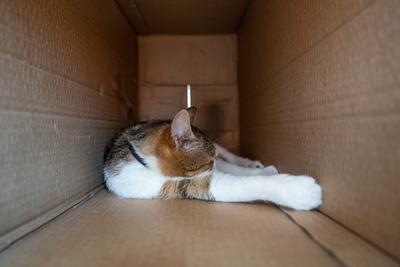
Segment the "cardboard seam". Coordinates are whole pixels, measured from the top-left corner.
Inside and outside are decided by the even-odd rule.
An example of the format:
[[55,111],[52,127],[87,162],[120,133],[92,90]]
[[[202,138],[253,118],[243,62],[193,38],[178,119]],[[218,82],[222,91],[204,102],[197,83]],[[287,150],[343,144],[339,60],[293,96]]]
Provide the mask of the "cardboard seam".
[[144,17],[142,14],[141,10],[140,9],[135,1],[136,0],[131,0],[132,5],[135,10],[136,10],[142,24],[146,31],[146,34],[151,34],[150,29],[147,23],[145,22]]
[[[87,84],[82,83],[66,75],[61,74],[29,63],[29,61],[16,57],[10,53],[5,53],[2,51],[0,51],[0,55],[7,63],[11,62],[12,63],[16,62],[16,64],[21,64],[15,67],[19,67],[21,65],[30,71],[36,71],[42,74],[53,77],[56,79],[62,80],[63,82],[71,84],[75,90],[80,90],[82,89],[89,92],[97,93],[99,97],[116,100],[119,100],[119,97],[117,95],[108,93],[109,92],[101,93],[100,90],[100,85],[103,80],[100,80],[96,82],[98,84],[97,87],[93,87]],[[103,78],[105,71],[103,72]]]
[[[398,89],[395,84],[390,83],[390,84],[383,86],[373,86],[372,89],[365,90],[361,93],[343,93],[338,96],[328,98],[322,101],[314,100],[310,101],[310,98],[306,100],[311,102],[305,104],[301,102],[299,106],[299,100],[287,101],[280,106],[285,108],[275,108],[276,110],[272,112],[269,112],[268,116],[273,118],[281,115],[283,111],[287,113],[298,114],[301,112],[308,112],[314,109],[323,109],[329,106],[333,106],[348,105],[349,101],[353,101],[362,96],[368,96],[371,100],[378,97],[390,99],[391,95],[395,100]],[[377,110],[376,108],[371,110],[361,111],[346,111],[336,112],[336,115],[327,115],[319,116],[318,119],[321,120],[332,119],[344,117],[361,117],[366,116],[370,117],[374,116],[375,117],[383,115],[388,115],[399,112],[398,106],[388,105],[388,106]],[[251,106],[252,101],[249,101],[242,106]],[[274,87],[270,89],[277,90]],[[255,126],[263,126],[261,125],[252,125]],[[305,121],[303,119],[297,121]]]
[[236,24],[234,31],[235,29],[235,34],[237,34],[247,14],[252,2],[252,0],[249,0],[246,7],[243,12],[238,21],[237,26]]
[[[0,55],[3,55],[9,59],[12,59],[16,61],[22,62],[22,63],[32,67],[32,68],[43,71],[49,74],[55,75],[66,79],[69,81],[74,82],[83,86],[88,87],[94,90],[97,88],[93,88],[88,84],[83,83],[83,82],[68,76],[68,75],[63,74],[50,70],[55,66],[51,66],[47,67],[39,62],[31,61],[22,57],[18,57],[18,54],[10,52],[0,51]],[[25,37],[17,33],[13,32],[12,34],[13,34],[19,37],[24,41],[28,43],[34,47],[34,48],[39,50],[38,48],[34,46],[36,44],[29,39],[30,38],[25,38]],[[49,57],[57,57],[53,54],[50,54]],[[43,49],[39,51],[44,51],[44,49]],[[0,23],[0,27],[4,25],[1,25]]]
[[349,267],[346,263],[346,262],[341,259],[340,256],[337,255],[335,251],[327,246],[319,240],[305,227],[298,222],[289,214],[282,208],[278,207],[287,218],[292,222],[313,242],[319,247],[340,266],[343,267]]
[[34,116],[36,115],[44,117],[53,117],[70,118],[80,120],[94,121],[107,122],[119,124],[126,124],[129,123],[125,120],[120,120],[106,119],[86,117],[64,114],[55,112],[47,111],[45,112],[33,110],[28,110],[8,109],[0,109],[0,113],[22,113]]
[[[98,89],[88,84],[86,84],[67,75],[62,74],[55,71],[53,71],[39,64],[32,64],[27,60],[19,57],[12,53],[5,53],[4,51],[0,51],[0,56],[2,56],[7,59],[11,61],[14,61],[29,67],[33,69],[34,70],[51,75],[56,76],[67,81],[68,82],[74,83],[86,89],[86,90],[90,90],[94,91],[98,93]],[[111,94],[106,96],[111,96],[112,98]],[[97,83],[99,82],[98,80]]]
[[400,260],[396,257],[385,250],[376,244],[362,236],[360,234],[349,228],[347,226],[336,220],[332,217],[320,211],[319,212],[322,216],[326,217],[330,220],[336,224],[341,226],[344,229],[360,239],[361,240],[380,252],[397,263],[399,263],[400,265]]
[[288,120],[283,121],[279,122],[275,121],[268,122],[267,124],[259,125],[243,125],[248,129],[257,129],[270,128],[271,126],[284,125],[294,125],[308,123],[310,124],[315,123],[319,123],[329,121],[335,121],[344,122],[348,120],[355,119],[361,119],[357,122],[364,122],[361,120],[365,118],[368,119],[384,118],[387,119],[398,119],[399,112],[396,110],[388,112],[375,112],[368,114],[363,113],[357,114],[349,114],[345,116],[344,115],[338,116],[329,116],[321,117],[310,119]]
[[150,34],[150,30],[148,26],[143,17],[142,13],[139,8],[135,1],[136,0],[130,0],[131,6],[130,6],[135,12],[138,16],[140,22],[145,31],[145,32],[142,33],[135,29],[134,25],[131,22],[129,18],[129,16],[127,16],[123,9],[120,5],[118,1],[116,0],[115,2],[123,15],[125,19],[128,23],[132,29],[136,34]]
[[75,200],[68,201],[68,200],[53,208],[33,219],[5,233],[0,236],[0,255],[17,242],[22,241],[26,237],[39,230],[46,226],[54,220],[73,209],[77,208],[82,204],[90,199],[94,196],[99,192],[105,190],[104,183],[101,183],[84,195],[80,197]]
[[119,3],[118,0],[115,0],[115,2],[118,8],[124,19],[127,23],[135,35],[139,34],[138,33],[138,32],[135,28],[131,22],[128,18],[128,17]]

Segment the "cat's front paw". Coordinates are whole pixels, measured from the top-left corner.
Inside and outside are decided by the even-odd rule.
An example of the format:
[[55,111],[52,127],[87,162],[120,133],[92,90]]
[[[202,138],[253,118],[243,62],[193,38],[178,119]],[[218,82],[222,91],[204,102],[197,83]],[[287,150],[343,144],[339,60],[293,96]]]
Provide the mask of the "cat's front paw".
[[276,167],[272,165],[265,167],[262,169],[261,170],[261,174],[264,175],[270,176],[273,175],[277,175],[278,173],[278,171]]
[[281,201],[282,202],[278,204],[294,209],[299,210],[309,210],[317,208],[321,205],[322,199],[322,191],[320,185],[316,182],[314,178],[307,176],[289,176],[282,177],[282,190],[280,194]]

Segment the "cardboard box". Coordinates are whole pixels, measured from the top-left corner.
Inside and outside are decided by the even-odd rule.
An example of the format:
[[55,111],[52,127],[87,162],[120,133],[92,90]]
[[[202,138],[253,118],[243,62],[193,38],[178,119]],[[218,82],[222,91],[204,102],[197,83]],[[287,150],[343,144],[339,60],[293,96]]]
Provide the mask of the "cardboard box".
[[[0,248],[0,266],[361,266],[398,266],[400,261],[400,55],[400,2],[396,0],[301,0],[297,1],[229,0],[125,0],[85,1],[5,0],[0,2]],[[104,145],[115,132],[139,120],[169,118],[186,105],[185,84],[192,84],[193,104],[199,108],[196,125],[232,151],[276,165],[281,172],[313,175],[320,181],[324,194],[323,206],[317,212],[288,211],[265,203],[234,204],[193,201],[144,201],[120,199],[104,190],[101,169]]]

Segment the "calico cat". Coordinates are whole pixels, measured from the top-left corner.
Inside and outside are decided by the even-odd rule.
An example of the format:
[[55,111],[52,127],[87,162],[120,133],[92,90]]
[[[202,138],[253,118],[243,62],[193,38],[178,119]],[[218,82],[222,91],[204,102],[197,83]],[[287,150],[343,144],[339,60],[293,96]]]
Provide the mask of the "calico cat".
[[322,193],[320,187],[313,178],[306,176],[294,176],[286,174],[279,174],[274,166],[265,167],[258,161],[254,161],[236,156],[214,142],[197,128],[192,125],[195,113],[195,108],[181,110],[171,121],[154,121],[139,123],[117,134],[110,142],[104,157],[104,174],[106,185],[110,191],[121,197],[141,199],[195,199],[213,201],[236,202],[245,202],[259,200],[269,201],[276,204],[299,210],[310,210],[318,207],[321,203]]

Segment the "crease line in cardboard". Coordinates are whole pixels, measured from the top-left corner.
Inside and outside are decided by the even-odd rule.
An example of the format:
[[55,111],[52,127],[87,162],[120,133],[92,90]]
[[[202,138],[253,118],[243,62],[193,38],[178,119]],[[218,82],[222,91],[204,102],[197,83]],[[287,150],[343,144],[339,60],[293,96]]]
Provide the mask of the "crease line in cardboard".
[[[327,95],[330,97],[322,100],[320,100],[317,98],[309,98],[310,101],[316,99],[318,100],[307,104],[306,108],[324,106],[328,104],[332,104],[338,102],[344,102],[349,100],[349,99],[362,97],[368,96],[372,97],[376,95],[380,96],[381,95],[385,95],[389,93],[398,93],[398,88],[396,82],[392,82],[388,83],[383,86],[373,86],[363,90],[362,92],[347,91],[343,91],[336,95]],[[286,106],[285,111],[298,109],[298,106],[294,106],[299,102],[298,98],[293,98],[293,100],[286,101],[284,104]],[[259,99],[259,96],[249,98],[246,102],[242,103],[242,105],[251,105],[251,100],[255,100]],[[277,90],[279,86],[272,87],[264,87],[264,89],[273,90]],[[383,88],[385,91],[381,92]],[[276,112],[277,115],[280,112]],[[265,90],[262,91],[265,92]]]
[[371,246],[375,249],[382,253],[386,256],[394,261],[399,264],[400,264],[400,259],[399,259],[382,248],[376,244],[369,240],[365,238],[353,230],[349,228],[345,225],[338,221],[332,217],[320,211],[319,212],[321,215],[326,217],[333,222],[341,226],[341,227],[349,232],[366,243]]
[[[390,118],[395,120],[395,121],[399,119],[398,114],[399,116],[399,111],[395,110],[388,112],[372,113],[354,114],[335,116],[329,116],[311,119],[295,120],[288,120],[280,122],[269,122],[265,123],[262,125],[243,125],[248,129],[254,129],[267,128],[272,126],[270,125],[282,125],[289,124],[293,125],[297,123],[303,124],[305,122],[313,122],[330,121],[334,120],[343,121],[347,119],[362,118],[371,119],[371,118],[382,117],[386,120]],[[361,122],[363,121],[358,121]]]
[[[18,62],[18,63],[40,72],[55,76],[67,81],[68,82],[77,84],[79,86],[84,88],[84,89],[97,92],[100,96],[105,96],[117,99],[119,97],[111,94],[100,94],[100,88],[93,87],[89,84],[84,83],[67,75],[60,73],[59,73],[39,64],[33,64],[27,60],[23,58],[21,58],[12,53],[7,53],[3,51],[0,51],[0,56],[1,56],[7,60]],[[101,80],[96,82],[100,84]]]
[[75,200],[67,201],[47,211],[25,223],[5,233],[0,236],[0,255],[16,243],[23,240],[26,237],[43,228],[56,219],[69,211],[78,207],[82,204],[95,196],[99,192],[104,190],[104,183],[101,184],[88,191],[87,193],[80,197]]
[[149,34],[151,33],[150,28],[144,19],[144,17],[141,10],[140,9],[135,0],[130,0],[132,8],[134,8],[138,15],[138,17],[144,28],[146,32],[145,33],[145,34]]
[[128,124],[128,122],[124,120],[105,119],[93,117],[88,117],[72,115],[65,114],[48,111],[28,110],[7,109],[0,109],[0,113],[22,113],[34,116],[54,117],[69,118],[80,120],[98,121],[105,122],[120,124]]
[[239,29],[241,26],[247,14],[253,0],[248,0],[247,5],[243,11],[243,12],[240,17],[237,24],[234,29],[235,30],[235,34],[238,33]]
[[[135,14],[136,12],[137,17],[140,22],[141,26],[138,26],[143,29],[137,29],[134,24],[129,18],[129,17],[124,11],[124,10],[119,2],[121,0],[117,0],[115,1],[120,11],[124,17],[128,24],[136,34],[151,34],[150,29],[144,19],[142,13],[139,8],[135,0],[128,0],[126,1],[130,4],[129,5],[128,7],[132,9]],[[140,31],[144,30],[143,31],[143,32]]]
[[331,249],[324,244],[320,241],[305,227],[299,223],[289,214],[283,209],[279,207],[278,207],[284,215],[300,229],[306,236],[310,238],[312,242],[313,242],[319,247],[333,259],[339,266],[344,267],[349,267],[335,252],[335,251]]

